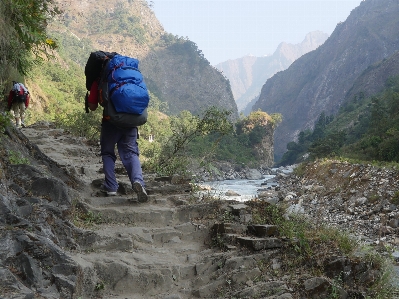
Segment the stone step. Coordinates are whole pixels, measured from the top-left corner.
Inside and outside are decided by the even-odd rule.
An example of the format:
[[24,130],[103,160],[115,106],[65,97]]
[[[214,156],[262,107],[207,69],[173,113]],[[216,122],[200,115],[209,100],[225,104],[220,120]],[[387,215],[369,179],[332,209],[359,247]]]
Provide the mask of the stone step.
[[176,223],[175,218],[177,218],[176,211],[175,209],[171,208],[153,205],[141,205],[137,204],[135,205],[130,205],[112,206],[104,208],[93,207],[89,207],[89,209],[93,214],[97,215],[101,218],[101,222],[110,224],[115,223],[123,224],[133,226],[156,227],[168,226]]
[[205,246],[204,240],[209,236],[209,230],[205,227],[201,227],[192,223],[186,223],[171,227],[152,228],[146,227],[137,227],[126,225],[99,225],[94,229],[82,233],[81,237],[76,237],[81,250],[88,251],[131,251],[135,249],[150,247],[166,247],[171,248],[176,247],[180,252],[183,245],[185,251],[199,250]]
[[189,283],[195,275],[195,264],[189,262],[183,263],[174,255],[169,254],[168,251],[156,251],[152,250],[149,252],[139,252],[119,253],[108,252],[106,258],[103,254],[76,255],[72,258],[80,265],[81,271],[81,279],[84,298],[96,298],[101,295],[101,298],[113,298],[108,294],[116,294],[123,297],[125,293],[127,298],[131,298],[133,293],[135,298],[152,298],[160,294],[173,292],[182,293],[185,289],[190,290]]
[[276,225],[249,225],[248,228],[248,232],[257,236],[258,237],[263,237],[278,236],[278,229]]
[[119,196],[103,197],[97,196],[99,197],[84,198],[84,202],[92,206],[97,207],[105,206],[120,205],[127,205],[131,203],[133,197],[130,198],[126,196]]
[[92,213],[100,218],[103,223],[117,223],[134,226],[153,227],[173,226],[179,223],[184,223],[189,222],[195,219],[199,219],[205,217],[210,217],[217,214],[218,204],[216,203],[214,207],[208,204],[185,205],[183,200],[183,205],[179,200],[159,199],[155,199],[154,201],[145,203],[131,202],[128,204],[123,204],[127,199],[121,198],[115,197],[111,197],[114,203],[109,205],[101,206],[85,203],[78,207],[85,211]]
[[[166,298],[161,294],[179,294],[186,298],[194,298],[193,290],[199,288],[204,295],[203,287],[209,284],[217,279],[222,285],[227,282],[222,272],[231,271],[234,281],[241,282],[246,279],[254,279],[259,274],[259,270],[243,271],[248,267],[253,267],[263,256],[237,258],[208,249],[197,250],[195,254],[179,253],[174,253],[162,248],[148,248],[140,250],[134,250],[130,252],[95,252],[75,254],[73,258],[80,268],[82,287],[84,298],[98,298],[93,295],[102,296],[101,298],[115,298],[108,295],[113,294],[121,298],[126,294],[128,298],[157,298]],[[217,272],[225,266],[227,267],[221,272]],[[195,287],[192,285],[195,280]]]
[[[161,196],[176,194],[187,194],[192,192],[192,186],[190,183],[186,182],[179,183],[179,182],[172,183],[152,181],[148,181],[145,188],[148,195],[163,195]],[[126,175],[121,176],[117,175],[117,179],[119,186],[118,190],[118,194],[121,195],[134,196],[135,193],[131,187],[131,183],[126,181]],[[100,188],[103,183],[103,178],[92,180],[91,185],[93,192],[93,196],[101,196]]]
[[215,223],[210,230],[213,240],[218,243],[217,245],[227,250],[235,250],[234,246],[238,244],[257,251],[264,249],[281,248],[284,241],[279,238],[275,237],[279,235],[277,225],[246,225],[238,223]]
[[281,239],[277,238],[267,238],[247,237],[237,237],[236,240],[240,245],[244,246],[253,250],[257,251],[265,249],[270,249],[279,248],[283,246],[283,243]]
[[144,203],[138,202],[136,194],[127,195],[119,194],[115,196],[95,196],[84,198],[84,203],[88,204],[94,207],[102,207],[113,206],[128,205],[126,206],[133,205],[155,204],[162,203],[168,203],[164,198],[162,199],[157,195],[148,195],[148,201]]
[[[196,271],[197,277],[193,284],[193,296],[199,298],[217,298],[217,294],[221,295],[226,288],[229,288],[233,285],[244,285],[249,281],[253,281],[260,277],[262,273],[258,267],[260,263],[267,263],[276,252],[274,251],[263,252],[263,253],[238,256],[234,253],[226,253],[219,255],[215,254],[214,256],[206,258],[200,263],[196,264]],[[253,298],[251,297],[236,297],[239,298]]]
[[247,230],[247,226],[243,224],[235,223],[227,223],[223,222],[221,223],[215,223],[212,228],[212,232],[214,235],[219,234],[242,234],[246,232]]
[[[243,271],[234,271],[226,273],[221,274],[217,279],[212,279],[210,283],[199,288],[193,291],[193,296],[199,298],[211,298],[216,294],[222,295],[225,288],[229,288],[231,284],[236,285],[242,285],[249,281],[255,280],[256,278],[261,277],[262,272],[256,267],[252,269],[247,269]],[[240,298],[256,298],[254,297],[237,297]],[[274,293],[269,293],[272,295]]]
[[[273,299],[271,298],[291,299],[293,298],[289,291],[286,283],[282,281],[269,281],[267,282],[262,282],[253,286],[246,287],[239,291],[234,294],[237,298],[258,298]],[[271,295],[279,295],[278,297]]]
[[[220,223],[212,226],[213,235],[218,234],[230,251],[218,252],[217,248],[210,248],[210,228],[195,219],[216,219],[220,209],[220,203],[187,205],[185,197],[159,197],[152,195],[151,201],[144,203],[127,202],[127,196],[89,198],[83,207],[95,214],[99,214],[103,223],[98,225],[80,239],[81,253],[75,254],[73,258],[81,267],[83,298],[132,298],[136,299],[155,298],[166,299],[171,294],[176,294],[175,298],[209,298],[231,285],[244,285],[248,282],[254,281],[263,274],[258,267],[260,263],[268,262],[274,250],[260,251],[260,250],[282,247],[281,239],[269,237],[277,234],[275,226],[250,226],[234,223]],[[235,256],[236,246],[244,246],[258,252],[240,257]],[[245,206],[234,206],[235,214],[245,215]],[[244,235],[250,231],[264,237],[248,237]],[[247,293],[255,292],[251,288],[247,288]]]

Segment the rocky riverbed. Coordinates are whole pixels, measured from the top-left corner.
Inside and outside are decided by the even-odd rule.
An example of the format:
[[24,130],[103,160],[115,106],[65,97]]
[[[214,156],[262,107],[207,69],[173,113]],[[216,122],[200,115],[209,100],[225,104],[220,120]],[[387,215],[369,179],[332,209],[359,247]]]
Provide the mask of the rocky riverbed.
[[377,167],[365,164],[353,164],[336,161],[306,163],[298,172],[302,176],[279,174],[275,177],[280,186],[280,191],[260,194],[266,201],[283,201],[293,207],[291,210],[306,214],[320,222],[339,227],[352,232],[361,242],[371,245],[387,246],[396,251],[399,245],[399,172],[395,169]]

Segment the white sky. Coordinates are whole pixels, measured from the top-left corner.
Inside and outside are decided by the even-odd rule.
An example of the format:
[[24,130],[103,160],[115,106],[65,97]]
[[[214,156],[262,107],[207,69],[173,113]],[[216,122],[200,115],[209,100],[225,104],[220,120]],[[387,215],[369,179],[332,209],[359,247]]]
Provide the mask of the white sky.
[[361,0],[313,0],[309,1],[297,0],[172,0],[152,0],[154,12],[166,31],[175,35],[187,37],[196,44],[211,64],[215,65],[226,60],[239,58],[248,55],[262,56],[272,54],[281,42],[300,43],[308,32],[319,30],[329,34],[333,32],[337,23],[346,20],[352,10],[360,4]]

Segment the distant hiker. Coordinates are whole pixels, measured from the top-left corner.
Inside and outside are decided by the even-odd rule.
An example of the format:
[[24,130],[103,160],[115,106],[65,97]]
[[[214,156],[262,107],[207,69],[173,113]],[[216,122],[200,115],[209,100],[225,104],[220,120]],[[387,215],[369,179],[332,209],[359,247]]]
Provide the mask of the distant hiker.
[[[143,121],[130,123],[126,125],[122,124],[115,124],[109,110],[113,105],[104,104],[104,96],[108,102],[108,97],[112,97],[108,93],[108,84],[104,75],[108,73],[111,79],[115,73],[123,63],[119,63],[110,70],[106,68],[111,63],[114,55],[124,57],[117,54],[99,51],[92,53],[86,65],[85,71],[86,79],[94,75],[87,76],[91,70],[90,66],[94,64],[94,59],[102,58],[98,60],[102,66],[101,71],[92,82],[86,82],[86,86],[90,85],[90,93],[87,98],[87,105],[89,109],[93,111],[97,109],[99,104],[104,107],[100,140],[102,161],[105,178],[104,182],[101,188],[103,192],[109,196],[113,196],[117,195],[118,185],[115,174],[115,163],[116,159],[115,150],[115,145],[117,145],[118,153],[127,172],[133,189],[137,194],[139,202],[146,202],[148,198],[145,188],[139,156],[139,150],[137,141],[138,135],[138,130],[137,126],[143,124]],[[117,91],[123,87],[129,86],[130,82],[124,82],[113,89],[113,95],[117,94]],[[112,54],[112,57],[103,57],[107,54]],[[142,119],[142,115],[136,115],[136,118]],[[128,94],[128,98],[135,96],[128,93],[123,94]],[[125,115],[130,113],[124,113]]]
[[24,121],[25,113],[26,108],[28,108],[30,99],[30,95],[28,89],[21,83],[15,82],[17,81],[12,81],[13,86],[9,93],[8,102],[8,108],[10,112],[11,110],[15,119],[16,127],[18,128],[25,127]]

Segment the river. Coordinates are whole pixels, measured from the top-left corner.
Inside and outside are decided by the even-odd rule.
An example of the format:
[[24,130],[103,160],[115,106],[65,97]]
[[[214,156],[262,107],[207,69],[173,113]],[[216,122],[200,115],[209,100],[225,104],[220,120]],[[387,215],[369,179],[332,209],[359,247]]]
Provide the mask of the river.
[[[259,191],[263,191],[269,188],[276,187],[278,185],[272,179],[276,176],[274,175],[264,175],[262,179],[256,180],[241,179],[229,180],[215,181],[205,182],[200,185],[208,186],[212,189],[209,191],[202,191],[201,194],[207,194],[214,197],[226,200],[235,200],[243,202],[250,200],[257,197]],[[292,165],[290,166],[275,168],[271,169],[271,173],[280,173],[287,174],[292,172],[296,165]],[[226,195],[226,191],[232,191],[238,194],[240,194],[236,196],[231,196]]]
[[[259,180],[250,180],[246,179],[228,180],[218,181],[206,182],[200,185],[210,186],[211,190],[209,191],[204,191],[201,193],[207,193],[212,196],[218,198],[226,200],[235,200],[243,202],[250,200],[256,197],[260,189],[266,189],[270,186],[274,186],[277,184],[271,182],[267,183],[265,182],[273,179],[276,175],[265,175],[263,179]],[[228,191],[232,191],[238,194],[240,194],[236,196],[227,196],[226,193]]]

